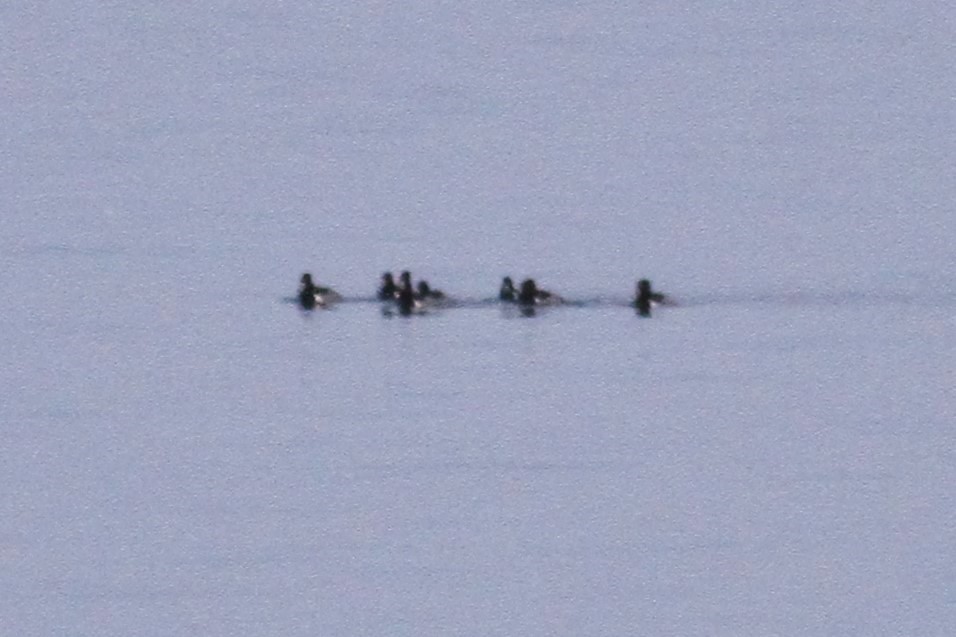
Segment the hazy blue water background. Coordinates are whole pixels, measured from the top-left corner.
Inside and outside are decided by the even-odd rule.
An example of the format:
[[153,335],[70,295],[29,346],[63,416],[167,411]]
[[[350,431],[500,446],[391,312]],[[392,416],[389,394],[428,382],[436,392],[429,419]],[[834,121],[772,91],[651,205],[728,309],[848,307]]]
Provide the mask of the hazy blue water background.
[[[0,201],[4,210],[0,390],[0,632],[51,635],[951,634],[956,624],[953,499],[956,350],[953,9],[941,3],[784,4],[771,11],[732,5],[573,3],[354,4],[333,8],[214,3],[197,6],[58,3],[0,9],[4,131],[0,140]],[[490,307],[459,309],[411,320],[388,319],[366,301],[305,315],[285,301],[304,269],[353,298],[370,296],[382,270],[407,268],[462,298],[493,296],[501,275],[530,276],[573,299],[603,299],[592,307],[555,309],[525,321]],[[638,276],[648,276],[683,303],[642,321],[624,306]]]

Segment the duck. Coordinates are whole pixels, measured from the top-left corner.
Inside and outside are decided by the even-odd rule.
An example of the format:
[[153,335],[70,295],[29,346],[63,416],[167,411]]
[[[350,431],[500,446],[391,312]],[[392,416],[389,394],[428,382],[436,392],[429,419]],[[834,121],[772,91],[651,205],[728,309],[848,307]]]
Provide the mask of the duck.
[[637,282],[635,299],[633,304],[636,309],[638,314],[643,317],[650,317],[652,306],[664,303],[668,300],[664,294],[652,291],[651,282],[646,279],[642,279]]
[[538,288],[534,279],[524,279],[521,285],[517,300],[518,303],[523,306],[532,306],[557,305],[562,303],[563,299],[558,295]]
[[383,301],[392,300],[396,298],[399,289],[395,282],[391,272],[384,272],[381,277],[382,283],[377,294],[378,299]]
[[426,280],[420,280],[417,286],[417,297],[421,300],[426,300],[430,299],[435,300],[446,300],[446,295],[440,290],[432,289]]
[[402,316],[409,316],[414,313],[421,312],[423,307],[421,302],[415,293],[412,283],[411,275],[409,271],[403,271],[400,275],[400,280],[395,297],[398,306],[399,312]]
[[298,294],[298,299],[300,306],[304,309],[311,310],[318,306],[325,307],[331,304],[342,300],[342,296],[337,292],[329,287],[317,286],[314,282],[310,273],[304,273],[300,280],[300,288]]
[[513,281],[510,276],[505,276],[502,280],[498,298],[501,302],[513,303],[517,302],[518,298],[517,290],[515,289]]

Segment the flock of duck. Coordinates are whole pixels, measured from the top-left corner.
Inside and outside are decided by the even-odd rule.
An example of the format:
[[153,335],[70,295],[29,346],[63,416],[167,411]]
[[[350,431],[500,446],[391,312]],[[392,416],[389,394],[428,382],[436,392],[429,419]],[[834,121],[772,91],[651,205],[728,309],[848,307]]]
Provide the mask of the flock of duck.
[[[410,271],[402,271],[397,283],[391,272],[383,273],[376,298],[386,304],[386,310],[397,309],[398,315],[407,316],[424,313],[431,309],[455,306],[456,302],[441,291],[433,288],[424,279],[413,285]],[[516,305],[526,317],[534,315],[535,308],[560,305],[566,302],[560,295],[538,288],[534,279],[526,278],[517,289],[511,276],[505,276],[502,281],[497,299],[500,303]],[[343,296],[331,288],[318,285],[314,282],[310,273],[304,273],[301,278],[297,299],[301,308],[305,310],[328,307],[344,300]],[[649,280],[641,279],[637,283],[634,297],[630,303],[640,317],[650,317],[652,306],[673,303],[663,294],[653,291]]]

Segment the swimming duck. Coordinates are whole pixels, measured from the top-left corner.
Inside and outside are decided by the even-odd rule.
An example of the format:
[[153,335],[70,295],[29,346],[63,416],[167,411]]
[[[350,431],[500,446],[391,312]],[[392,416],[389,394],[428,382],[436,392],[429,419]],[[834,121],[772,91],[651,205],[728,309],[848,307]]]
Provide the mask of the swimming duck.
[[499,292],[499,300],[505,302],[513,303],[517,301],[518,295],[517,290],[515,289],[513,281],[510,276],[506,276],[502,279],[502,283]]
[[663,294],[652,291],[650,280],[642,279],[638,281],[636,288],[636,296],[633,304],[636,308],[639,315],[643,317],[651,317],[651,306],[667,302],[667,297]]
[[301,285],[298,294],[298,300],[302,308],[310,310],[318,306],[324,307],[328,305],[342,300],[342,296],[338,293],[330,288],[316,285],[313,281],[310,273],[304,273],[300,281]]
[[399,313],[403,316],[408,316],[414,313],[421,311],[422,305],[420,301],[416,296],[412,283],[411,276],[409,271],[403,271],[400,275],[400,282],[395,298],[399,309]]
[[382,276],[382,284],[378,291],[377,296],[379,300],[394,300],[398,292],[398,287],[395,282],[391,272],[385,272]]
[[446,299],[446,295],[441,290],[433,289],[430,286],[425,280],[420,280],[417,286],[417,295],[419,299],[424,300],[432,299],[433,300],[442,300]]
[[545,290],[538,289],[533,279],[527,279],[522,282],[517,301],[520,305],[527,306],[557,305],[564,301],[560,296]]

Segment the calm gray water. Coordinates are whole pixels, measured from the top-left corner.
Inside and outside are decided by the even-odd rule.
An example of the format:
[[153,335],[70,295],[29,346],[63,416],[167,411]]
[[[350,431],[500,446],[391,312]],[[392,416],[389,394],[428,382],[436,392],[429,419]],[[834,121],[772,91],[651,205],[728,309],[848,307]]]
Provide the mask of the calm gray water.
[[[953,514],[956,323],[955,212],[951,9],[898,3],[751,8],[609,3],[492,4],[264,8],[245,3],[128,7],[55,2],[36,10],[0,8],[4,52],[0,192],[3,210],[0,336],[0,632],[27,635],[744,635],[951,634],[955,623]],[[382,271],[407,269],[462,299],[493,297],[502,276],[528,277],[583,304],[520,318],[491,303],[410,318],[387,318],[370,298]],[[303,312],[288,300],[304,270],[351,299],[330,311]],[[625,305],[643,275],[679,302],[644,321]]]

